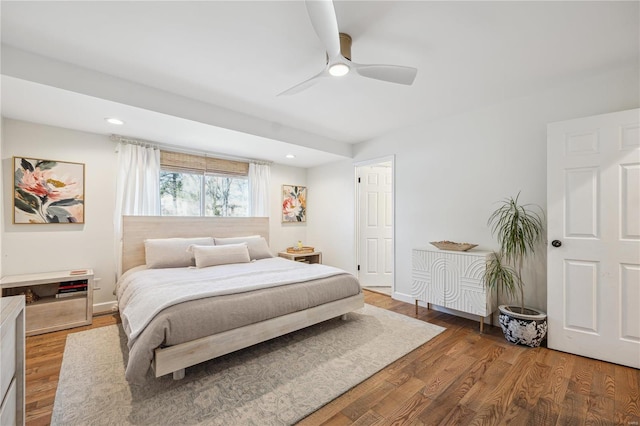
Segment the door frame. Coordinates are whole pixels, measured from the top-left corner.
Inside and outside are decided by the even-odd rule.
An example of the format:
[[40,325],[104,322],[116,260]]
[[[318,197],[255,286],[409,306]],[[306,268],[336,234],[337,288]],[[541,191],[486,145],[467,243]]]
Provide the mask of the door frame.
[[396,183],[395,170],[395,155],[392,155],[374,158],[372,159],[354,162],[354,203],[355,207],[354,215],[355,255],[353,269],[359,278],[358,265],[362,264],[360,260],[361,253],[360,252],[360,190],[361,186],[358,183],[358,177],[359,169],[364,166],[371,166],[383,163],[391,163],[391,171],[392,185],[391,183],[392,199],[392,246],[393,255],[392,268],[392,279],[391,288],[392,298],[395,293],[396,271],[396,228],[395,224],[396,218],[395,207],[396,203],[395,196],[396,192],[395,187]]

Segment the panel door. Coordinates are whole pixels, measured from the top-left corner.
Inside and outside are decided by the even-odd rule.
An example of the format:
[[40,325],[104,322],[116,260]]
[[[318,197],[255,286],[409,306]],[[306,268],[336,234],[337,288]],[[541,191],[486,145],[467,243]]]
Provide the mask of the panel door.
[[550,244],[548,250],[548,344],[550,348],[607,361],[640,368],[640,109],[550,124],[548,128],[548,189],[548,241],[556,240],[562,244],[558,248]]
[[393,281],[393,220],[392,169],[390,165],[384,164],[360,167],[359,183],[360,201],[359,263],[360,267],[358,278],[363,286],[391,286]]

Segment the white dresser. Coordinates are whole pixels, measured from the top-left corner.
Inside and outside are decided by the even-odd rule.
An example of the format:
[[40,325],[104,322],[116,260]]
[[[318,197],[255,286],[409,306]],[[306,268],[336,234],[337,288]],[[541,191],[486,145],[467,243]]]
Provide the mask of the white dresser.
[[492,251],[473,250],[465,252],[440,250],[435,248],[417,248],[412,250],[412,295],[416,300],[416,313],[419,301],[427,302],[429,308],[432,304],[479,316],[481,333],[484,325],[484,318],[491,315],[497,309],[497,301],[485,287],[482,278],[488,261],[493,255]]
[[25,421],[25,302],[24,296],[0,297],[0,425],[4,426],[17,425],[24,425]]

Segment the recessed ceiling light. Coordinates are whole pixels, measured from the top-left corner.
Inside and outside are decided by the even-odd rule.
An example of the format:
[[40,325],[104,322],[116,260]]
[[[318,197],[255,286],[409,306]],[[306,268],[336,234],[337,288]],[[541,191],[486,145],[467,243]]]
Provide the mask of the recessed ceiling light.
[[295,155],[291,154],[287,154],[285,157],[289,159],[294,159],[295,157]]
[[329,69],[329,73],[333,76],[343,76],[350,72],[350,68],[345,64],[341,63],[338,63],[331,65]]
[[105,122],[106,120],[109,124],[118,125],[123,125],[124,123],[125,122],[117,118],[105,118]]

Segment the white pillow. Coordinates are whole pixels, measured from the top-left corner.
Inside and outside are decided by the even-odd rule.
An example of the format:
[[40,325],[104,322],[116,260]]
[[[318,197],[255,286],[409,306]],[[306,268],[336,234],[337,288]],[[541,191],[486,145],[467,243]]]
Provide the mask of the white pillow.
[[201,268],[226,264],[243,263],[247,263],[251,261],[248,249],[246,242],[240,244],[213,246],[207,246],[193,245],[188,248],[194,254],[196,267]]
[[215,238],[215,242],[216,246],[243,243],[247,243],[249,253],[251,260],[254,260],[275,257],[271,251],[265,238],[258,235],[254,236],[226,238]]
[[209,237],[203,237],[199,238],[178,238],[156,239],[148,239],[144,240],[145,250],[145,260],[147,267],[151,269],[163,268],[189,267],[195,264],[193,255],[187,251],[188,247],[192,245],[213,246],[214,244],[213,238]]

